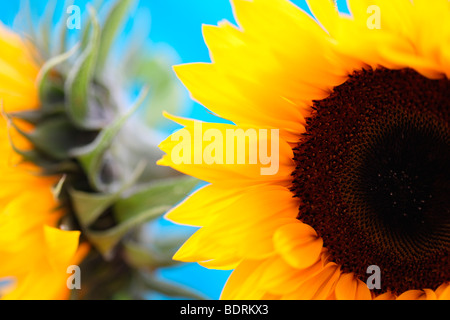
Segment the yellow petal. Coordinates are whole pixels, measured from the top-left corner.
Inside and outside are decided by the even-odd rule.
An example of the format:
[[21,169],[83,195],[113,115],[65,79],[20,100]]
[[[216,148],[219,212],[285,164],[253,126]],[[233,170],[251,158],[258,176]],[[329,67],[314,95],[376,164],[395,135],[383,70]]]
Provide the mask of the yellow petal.
[[396,296],[391,292],[388,292],[381,294],[375,297],[374,300],[395,300],[396,298]]
[[264,270],[264,266],[258,261],[246,260],[241,263],[233,272],[227,282],[221,295],[221,300],[257,300],[263,298],[264,292],[258,286],[259,279],[261,274]]
[[309,267],[319,260],[323,246],[323,242],[322,238],[318,237],[314,229],[310,226],[299,221],[298,222],[283,226],[277,230],[274,236],[274,243],[277,251],[293,268],[302,269]]
[[[263,89],[268,84],[261,81],[254,81],[258,76],[242,70],[237,74],[238,66],[227,67],[233,75],[224,74],[213,64],[198,63],[176,66],[174,69],[178,77],[189,90],[193,99],[200,103],[216,114],[239,125],[247,125],[261,127],[280,129],[282,137],[288,138],[296,142],[303,131],[302,124],[305,124],[305,116],[300,108],[290,100],[283,96]],[[234,78],[242,75],[253,76],[253,79],[238,79]],[[242,88],[247,92],[243,96]],[[273,108],[276,104],[277,108]]]
[[304,282],[300,285],[296,291],[289,294],[283,296],[283,299],[292,300],[324,300],[331,295],[335,288],[336,284],[341,272],[336,264],[332,263],[328,263],[321,271]]
[[[258,181],[262,183],[272,182],[287,185],[292,181],[291,174],[295,166],[293,162],[293,152],[291,146],[281,138],[271,129],[238,126],[227,124],[209,123],[167,116],[185,127],[173,134],[158,146],[167,154],[157,163],[160,165],[169,166],[181,172],[211,183],[219,183],[232,179],[234,185],[241,183],[245,185],[253,185]],[[219,141],[216,152],[221,152],[217,159],[210,159],[205,149],[210,148]],[[266,155],[263,148],[270,154],[270,163],[266,164],[262,161]],[[206,141],[205,135],[213,134],[212,141]],[[267,175],[264,170],[274,170]]]
[[47,246],[47,258],[50,265],[56,270],[54,271],[61,270],[65,271],[70,264],[73,259],[78,248],[78,245],[80,233],[79,231],[66,231],[46,226],[44,228],[44,233]]
[[426,289],[422,290],[409,290],[403,293],[399,296],[398,296],[397,300],[436,300],[436,295],[434,291],[430,289]]
[[36,108],[38,105],[37,90],[35,83],[39,68],[31,56],[31,52],[32,48],[16,34],[7,29],[0,23],[0,47],[2,48],[0,54],[0,107],[9,112],[19,111]]
[[323,270],[324,266],[323,261],[319,261],[307,268],[299,270],[289,265],[281,256],[277,255],[275,257],[268,259],[266,263],[267,265],[264,272],[261,277],[260,283],[261,287],[268,291],[269,293],[277,295],[284,295],[292,293],[298,289],[300,285]]
[[335,3],[333,0],[308,0],[307,3],[313,15],[329,34],[333,35],[335,28],[336,30],[339,17],[339,13]]
[[345,273],[347,274],[342,274],[338,281],[336,287],[335,292],[337,300],[372,300],[372,296],[370,291],[365,283],[355,277],[353,273]]
[[201,262],[214,261],[216,266],[223,264],[228,266],[232,261],[239,262],[244,258],[253,259],[260,259],[271,255],[274,251],[273,236],[276,230],[282,226],[295,221],[298,209],[298,203],[287,188],[269,185],[250,188],[242,192],[243,196],[235,200],[231,205],[220,210],[209,224],[196,232],[179,250],[173,259],[188,262]]
[[439,300],[450,300],[450,284],[448,283],[444,283],[436,290],[436,294],[437,294]]
[[243,192],[246,188],[229,188],[216,185],[207,185],[189,196],[181,203],[168,212],[165,217],[167,219],[180,224],[199,227],[209,225],[218,213],[228,207],[239,198],[243,196]]

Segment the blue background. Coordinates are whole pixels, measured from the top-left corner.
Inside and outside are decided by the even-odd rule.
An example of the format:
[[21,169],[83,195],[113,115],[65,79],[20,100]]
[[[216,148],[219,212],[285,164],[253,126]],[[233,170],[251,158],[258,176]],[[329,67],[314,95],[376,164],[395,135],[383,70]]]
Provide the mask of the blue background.
[[[136,10],[149,11],[151,18],[151,29],[148,41],[155,44],[166,43],[176,51],[179,63],[200,62],[206,62],[210,61],[208,50],[203,40],[201,29],[202,24],[211,24],[215,25],[220,21],[225,19],[235,23],[231,6],[229,0],[140,0]],[[229,271],[222,271],[208,270],[195,264],[189,264],[160,271],[162,277],[195,289],[202,293],[209,299],[218,299],[222,288],[229,275]],[[20,8],[20,1],[2,1],[0,6],[0,21],[7,25],[12,26],[14,19]],[[203,107],[187,99],[184,106],[189,112],[188,116],[207,121],[210,116]],[[32,13],[37,17],[44,11],[47,1],[39,0],[31,0]],[[86,3],[94,1],[80,0],[75,0],[75,4],[84,10]],[[304,0],[294,0],[295,3],[307,11]],[[166,228],[180,228],[164,221],[160,225]],[[57,12],[64,12],[62,8],[64,1],[58,1]],[[340,9],[345,10],[345,1],[337,1]],[[152,296],[149,298],[164,298],[159,296]]]

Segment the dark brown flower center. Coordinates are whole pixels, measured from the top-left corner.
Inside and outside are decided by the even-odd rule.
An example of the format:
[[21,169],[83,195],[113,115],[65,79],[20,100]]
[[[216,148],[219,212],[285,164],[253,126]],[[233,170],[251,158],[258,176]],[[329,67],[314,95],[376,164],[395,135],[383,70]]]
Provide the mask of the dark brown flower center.
[[295,150],[297,168],[293,174],[293,192],[301,201],[298,218],[313,227],[323,239],[332,260],[339,264],[344,272],[354,272],[364,283],[368,277],[367,268],[372,265],[379,266],[381,273],[381,289],[377,293],[391,291],[398,294],[410,289],[436,288],[450,279],[450,85],[449,79],[431,80],[410,69],[398,70],[379,69],[355,72],[343,85],[336,87],[328,98],[314,103],[312,114],[307,121],[306,132]]

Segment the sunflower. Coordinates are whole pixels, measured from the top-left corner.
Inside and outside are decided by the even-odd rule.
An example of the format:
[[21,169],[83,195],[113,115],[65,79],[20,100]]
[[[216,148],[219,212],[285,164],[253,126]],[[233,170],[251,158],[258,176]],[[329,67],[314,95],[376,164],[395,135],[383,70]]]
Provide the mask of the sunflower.
[[[222,118],[233,123],[208,123],[168,116],[185,127],[160,144],[166,154],[158,163],[207,181],[206,185],[168,213],[167,218],[181,224],[201,227],[177,252],[173,259],[198,263],[208,268],[234,270],[221,294],[224,299],[450,299],[450,216],[449,212],[450,108],[450,2],[446,0],[433,1],[415,0],[348,0],[350,14],[341,14],[330,0],[308,1],[311,16],[287,0],[232,0],[238,27],[226,21],[216,26],[204,26],[203,33],[213,63],[199,63],[176,66],[175,71],[194,99]],[[237,130],[247,133],[245,144],[222,153],[247,151],[246,162],[226,161],[217,156],[220,144],[213,144],[211,135],[200,136],[196,128],[213,129],[216,138]],[[278,169],[271,175],[261,174],[268,161],[250,162],[258,146],[277,146]],[[273,144],[266,132],[279,132],[274,138],[279,144]],[[261,132],[256,140],[251,138],[251,132]],[[205,154],[213,159],[198,161]]]
[[[63,299],[68,297],[69,291],[65,283],[68,266],[77,263],[77,254],[80,232],[60,230],[57,223],[62,214],[57,209],[57,202],[51,191],[58,180],[57,176],[44,177],[39,175],[40,170],[36,165],[29,163],[22,163],[19,154],[14,152],[10,141],[22,149],[31,149],[31,144],[8,125],[8,121],[2,119],[0,126],[0,146],[3,156],[0,165],[1,170],[0,219],[0,278],[6,277],[14,279],[13,289],[2,297],[6,299]],[[0,43],[2,50],[0,54],[1,71],[0,76],[0,102],[5,111],[9,113],[35,109],[39,106],[37,90],[35,83],[39,68],[32,56],[29,47],[19,36],[0,25]],[[31,130],[30,126],[25,123],[20,123],[22,130]]]

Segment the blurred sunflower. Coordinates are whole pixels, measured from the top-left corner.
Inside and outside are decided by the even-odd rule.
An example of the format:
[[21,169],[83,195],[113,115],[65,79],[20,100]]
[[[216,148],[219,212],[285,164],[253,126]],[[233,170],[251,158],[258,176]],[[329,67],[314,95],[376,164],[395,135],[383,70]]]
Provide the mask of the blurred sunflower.
[[[9,130],[6,121],[1,121],[0,146],[3,156],[1,163],[1,178],[0,251],[1,260],[0,269],[0,277],[14,277],[16,288],[2,298],[9,299],[33,299],[39,292],[42,299],[67,298],[69,292],[61,286],[67,277],[66,270],[69,265],[77,263],[76,253],[78,248],[79,231],[64,231],[56,227],[61,214],[57,209],[57,202],[50,191],[57,182],[57,177],[40,177],[38,167],[29,163],[20,163],[20,159],[11,146],[10,139],[14,140],[16,146],[25,149],[31,148],[30,143],[15,131]],[[0,82],[1,103],[7,113],[37,108],[39,104],[37,90],[35,83],[39,69],[24,41],[17,35],[0,25],[0,41],[2,49],[0,56],[1,65]],[[22,123],[22,127],[29,129],[29,125]]]
[[[228,129],[279,129],[279,171],[271,176],[261,176],[262,163],[255,165],[224,164],[223,160],[208,164],[174,162],[180,136],[177,132],[159,145],[166,155],[158,162],[210,183],[192,195],[168,214],[168,218],[179,223],[202,227],[178,251],[173,259],[199,263],[205,267],[234,270],[222,293],[222,299],[450,299],[450,205],[449,200],[450,164],[450,41],[450,2],[446,0],[348,1],[351,15],[339,13],[333,2],[328,0],[308,1],[313,17],[286,0],[232,0],[239,27],[226,22],[203,28],[204,38],[210,50],[212,62],[176,66],[175,71],[195,99],[219,116],[234,123],[201,123],[204,129],[212,128],[225,136]],[[197,157],[209,146],[206,142],[200,150],[194,132],[199,121],[170,117],[195,137],[191,157]],[[371,265],[379,267],[381,282],[370,290],[368,286]],[[244,150],[257,150],[254,142],[247,138]]]
[[[157,219],[198,183],[196,179],[182,176],[172,170],[159,170],[154,163],[162,155],[156,145],[155,132],[143,119],[154,116],[154,112],[137,110],[145,101],[146,89],[130,107],[127,97],[127,90],[138,85],[158,84],[158,94],[177,93],[159,55],[134,42],[142,39],[130,38],[122,63],[112,60],[112,48],[133,0],[111,2],[101,23],[93,6],[88,6],[89,16],[83,16],[84,26],[76,38],[69,38],[65,15],[57,27],[52,24],[55,8],[48,3],[46,17],[41,20],[38,36],[33,29],[24,32],[26,38],[0,25],[0,103],[3,117],[0,123],[0,146],[3,156],[1,161],[0,222],[0,298],[7,299],[144,299],[149,293],[156,292],[168,295],[200,298],[196,293],[155,278],[155,271],[162,267],[173,265],[172,256],[184,235],[157,238],[147,233],[150,221]],[[163,101],[152,94],[152,104]],[[26,21],[31,22],[24,8],[22,12]],[[174,97],[165,105],[176,104]],[[139,117],[131,117],[135,112],[141,112]],[[59,38],[54,43],[54,30]],[[72,276],[73,270],[78,270],[78,274]]]

